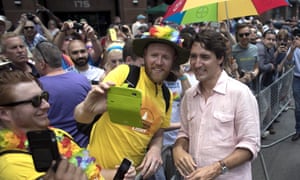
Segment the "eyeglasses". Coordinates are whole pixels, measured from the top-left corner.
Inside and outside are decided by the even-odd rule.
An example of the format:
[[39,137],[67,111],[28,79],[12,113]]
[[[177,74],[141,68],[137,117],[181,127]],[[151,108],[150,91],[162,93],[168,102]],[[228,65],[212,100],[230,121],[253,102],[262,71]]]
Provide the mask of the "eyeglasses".
[[87,44],[86,49],[92,49],[94,47],[92,45],[88,45]]
[[278,38],[277,40],[280,42],[287,42],[288,40],[288,38]]
[[16,106],[22,104],[31,103],[33,107],[39,107],[41,104],[43,99],[47,101],[48,103],[49,97],[49,93],[46,91],[44,91],[40,94],[42,95],[35,96],[32,98],[28,100],[14,102],[0,105],[1,106]]
[[240,33],[238,34],[240,38],[243,38],[244,36],[247,37],[251,34],[249,33]]
[[34,27],[32,26],[25,26],[24,28],[25,30],[34,29]]

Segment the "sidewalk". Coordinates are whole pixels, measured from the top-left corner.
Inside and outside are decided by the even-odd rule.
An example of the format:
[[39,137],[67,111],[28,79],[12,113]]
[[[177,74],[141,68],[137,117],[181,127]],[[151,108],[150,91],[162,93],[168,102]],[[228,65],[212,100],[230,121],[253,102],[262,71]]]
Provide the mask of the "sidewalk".
[[[269,176],[269,180],[300,180],[300,140],[293,142],[291,141],[291,137],[289,137],[281,142],[270,147],[266,148],[262,148],[261,152],[262,152],[267,170]],[[294,127],[295,123],[294,116],[294,109],[290,109],[287,111],[282,113],[278,118],[279,122],[274,124],[274,128],[277,134],[267,136],[266,139],[262,140],[262,145],[267,145],[279,139],[286,137],[294,132]],[[256,160],[252,164],[253,180],[266,180],[264,173],[263,168],[259,155]]]

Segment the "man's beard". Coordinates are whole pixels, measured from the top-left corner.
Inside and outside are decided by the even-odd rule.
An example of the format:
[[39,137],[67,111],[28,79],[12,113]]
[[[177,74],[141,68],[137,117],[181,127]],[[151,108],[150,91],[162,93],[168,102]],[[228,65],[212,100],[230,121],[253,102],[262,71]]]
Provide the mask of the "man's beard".
[[86,58],[81,58],[79,59],[75,60],[77,61],[73,61],[75,65],[81,67],[85,66],[88,62],[88,59]]

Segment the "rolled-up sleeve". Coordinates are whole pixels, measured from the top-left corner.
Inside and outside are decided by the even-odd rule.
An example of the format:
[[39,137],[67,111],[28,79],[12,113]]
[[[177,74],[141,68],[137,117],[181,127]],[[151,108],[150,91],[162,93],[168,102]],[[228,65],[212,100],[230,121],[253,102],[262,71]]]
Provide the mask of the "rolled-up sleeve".
[[245,148],[252,152],[253,158],[254,159],[256,158],[258,153],[260,149],[260,128],[258,106],[256,99],[250,90],[246,89],[242,92],[241,92],[238,98],[236,106],[237,110],[236,113],[235,124],[237,136],[236,135],[237,140],[238,144],[237,142],[236,148]]

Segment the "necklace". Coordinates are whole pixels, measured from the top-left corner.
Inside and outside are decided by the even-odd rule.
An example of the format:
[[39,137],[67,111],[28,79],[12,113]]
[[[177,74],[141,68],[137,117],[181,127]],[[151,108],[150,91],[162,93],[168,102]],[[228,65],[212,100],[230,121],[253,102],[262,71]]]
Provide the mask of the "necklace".
[[[68,161],[78,167],[82,168],[88,177],[88,179],[100,179],[100,173],[101,167],[95,163],[95,158],[90,156],[88,151],[84,148],[80,148],[64,131],[54,128],[49,128],[54,131],[56,136],[58,148],[61,155],[69,160]],[[6,129],[2,129],[0,132],[0,152],[6,150],[17,149],[29,151],[28,148],[28,141],[25,133],[21,133],[17,134],[10,130]]]

